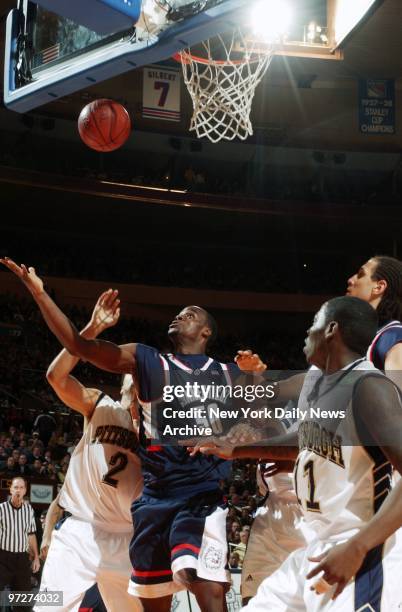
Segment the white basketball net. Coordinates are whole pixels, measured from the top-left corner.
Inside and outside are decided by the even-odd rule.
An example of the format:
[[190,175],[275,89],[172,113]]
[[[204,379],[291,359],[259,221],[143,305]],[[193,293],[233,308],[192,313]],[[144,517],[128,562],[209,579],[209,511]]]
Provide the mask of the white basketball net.
[[[255,44],[249,42],[239,29],[225,39],[220,35],[211,40],[207,40],[202,43],[206,57],[193,56],[190,49],[181,50],[180,55],[185,83],[191,96],[193,105],[193,113],[189,130],[196,132],[198,138],[206,137],[213,143],[223,140],[232,140],[237,137],[243,141],[254,132],[250,118],[251,108],[255,90],[268,68],[274,53],[273,48],[268,46],[262,51],[258,51]],[[235,49],[240,40],[242,49],[242,59],[233,59],[240,54]],[[215,60],[213,55],[220,58]]]

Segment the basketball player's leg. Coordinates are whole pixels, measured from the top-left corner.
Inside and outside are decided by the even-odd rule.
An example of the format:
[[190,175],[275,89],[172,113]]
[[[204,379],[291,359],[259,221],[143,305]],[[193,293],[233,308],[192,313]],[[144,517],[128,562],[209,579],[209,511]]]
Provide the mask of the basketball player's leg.
[[172,594],[167,596],[153,599],[143,598],[139,598],[142,606],[143,612],[171,612]]
[[94,536],[101,554],[101,559],[96,578],[99,590],[108,612],[141,612],[142,608],[138,598],[134,597],[128,593],[128,580],[131,573],[131,564],[129,554],[129,547],[132,536],[132,532],[128,533],[115,533],[107,532],[103,529],[96,528],[94,531]]
[[226,612],[227,608],[226,603],[226,593],[229,589],[229,583],[222,583],[209,581],[198,578],[196,570],[192,569],[182,569],[175,573],[175,581],[180,583],[187,590],[193,593],[202,612]]
[[96,582],[96,574],[100,559],[100,553],[93,537],[93,527],[88,523],[70,517],[64,521],[59,529],[54,530],[46,561],[44,566],[40,588],[41,591],[63,591],[63,604],[56,606],[43,606],[39,604],[34,607],[35,612],[77,612],[86,591]]
[[197,500],[189,500],[177,514],[172,525],[169,542],[171,551],[173,576],[176,583],[180,584],[194,594],[202,612],[221,612],[226,609],[225,596],[230,584],[230,574],[227,569],[227,556],[226,523],[227,509],[221,506],[220,492],[214,492],[198,496]]
[[246,605],[251,598],[255,596],[260,585],[263,580],[273,573],[267,566],[268,561],[272,562],[267,552],[267,548],[269,541],[268,535],[270,534],[270,512],[268,506],[266,505],[259,508],[253,522],[242,567],[241,580],[241,593],[243,605]]
[[243,605],[247,604],[250,599],[255,596],[262,581],[276,571],[293,551],[306,546],[307,542],[305,535],[305,525],[302,526],[300,506],[296,503],[281,500],[278,496],[271,495],[264,506],[258,509],[257,513],[252,526],[245,557],[243,562],[241,582],[241,590]]
[[181,501],[165,499],[157,499],[144,495],[133,503],[132,508],[133,522],[135,529],[130,545],[130,556],[132,571],[127,592],[141,599],[145,610],[155,612],[162,610],[162,606],[167,606],[168,599],[176,592],[183,590],[184,587],[174,581],[171,566],[171,553],[169,543],[170,530],[175,515],[182,505]]
[[245,612],[266,612],[268,609],[276,612],[307,612],[304,599],[305,572],[303,575],[303,564],[307,548],[296,551],[290,555],[282,565],[270,576],[261,583],[256,595],[241,610]]

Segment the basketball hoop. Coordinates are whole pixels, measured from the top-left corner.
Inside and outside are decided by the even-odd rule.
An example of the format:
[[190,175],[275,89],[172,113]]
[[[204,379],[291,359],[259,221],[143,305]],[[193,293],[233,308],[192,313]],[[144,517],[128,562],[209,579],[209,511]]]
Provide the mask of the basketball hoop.
[[184,79],[193,102],[193,113],[190,125],[190,131],[195,131],[198,138],[206,137],[213,143],[223,140],[232,140],[237,137],[242,140],[253,134],[252,124],[250,118],[252,102],[256,88],[267,70],[274,54],[274,45],[265,45],[263,49],[255,42],[248,40],[239,28],[224,38],[222,34],[201,43],[206,56],[194,55],[190,49],[184,49],[174,57],[182,64]]

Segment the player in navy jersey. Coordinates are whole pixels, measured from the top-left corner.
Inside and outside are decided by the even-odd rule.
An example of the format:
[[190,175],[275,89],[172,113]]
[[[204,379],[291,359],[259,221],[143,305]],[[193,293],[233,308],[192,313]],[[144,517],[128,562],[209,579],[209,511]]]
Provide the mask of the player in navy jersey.
[[91,340],[83,338],[46,292],[34,269],[18,265],[7,258],[1,260],[26,286],[37,303],[48,326],[69,352],[107,371],[133,374],[142,408],[141,440],[144,477],[144,496],[133,507],[135,534],[130,551],[134,569],[129,589],[131,593],[140,597],[145,611],[166,612],[170,610],[172,592],[185,588],[193,592],[202,612],[220,612],[225,609],[225,595],[228,579],[226,568],[226,510],[223,506],[219,481],[229,473],[229,464],[217,458],[187,455],[185,448],[150,446],[146,443],[154,437],[151,427],[149,402],[158,402],[165,384],[175,385],[187,381],[190,376],[198,377],[204,383],[227,384],[231,376],[238,371],[236,365],[226,366],[206,356],[207,343],[216,335],[216,325],[213,318],[203,309],[197,306],[185,307],[175,318],[169,328],[169,336],[174,348],[174,354],[162,356],[156,349],[143,345],[131,344],[120,346],[99,339]]
[[[216,325],[211,316],[200,307],[192,306],[182,310],[169,327],[169,337],[175,349],[175,353],[162,355],[156,349],[140,344],[136,345],[136,371],[141,410],[141,430],[144,494],[133,506],[133,519],[136,529],[130,549],[133,567],[129,590],[134,595],[150,599],[146,609],[160,610],[164,604],[169,610],[171,594],[185,587],[192,589],[202,610],[222,610],[225,588],[229,578],[226,569],[227,546],[226,541],[226,510],[222,503],[222,493],[219,487],[220,480],[228,478],[231,464],[216,458],[212,461],[196,461],[181,446],[161,446],[151,442],[156,435],[150,428],[158,422],[160,434],[168,420],[152,419],[151,412],[159,418],[165,409],[195,411],[201,404],[200,399],[187,394],[172,401],[163,398],[163,389],[177,389],[196,382],[200,385],[230,385],[240,372],[235,364],[224,365],[207,356],[205,352],[209,339],[214,337]],[[186,418],[186,423],[192,423],[198,419]],[[208,423],[214,427],[221,427],[220,423]],[[172,424],[180,424],[174,418]]]
[[375,256],[367,261],[348,281],[347,295],[360,298],[370,303],[377,312],[380,328],[368,351],[368,357],[376,367],[382,370],[402,388],[401,380],[396,372],[402,370],[402,262],[394,258],[386,256]]

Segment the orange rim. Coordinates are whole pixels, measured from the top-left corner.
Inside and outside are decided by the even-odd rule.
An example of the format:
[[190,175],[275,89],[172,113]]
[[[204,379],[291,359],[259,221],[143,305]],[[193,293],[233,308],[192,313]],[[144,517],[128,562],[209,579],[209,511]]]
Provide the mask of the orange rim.
[[210,60],[193,54],[186,51],[176,53],[171,57],[179,63],[189,65],[192,61],[199,64],[206,65],[228,66],[232,65],[236,66],[249,63],[256,63],[258,59],[229,60]]

